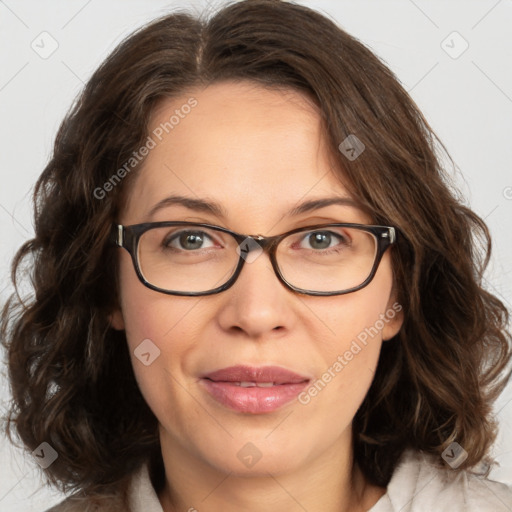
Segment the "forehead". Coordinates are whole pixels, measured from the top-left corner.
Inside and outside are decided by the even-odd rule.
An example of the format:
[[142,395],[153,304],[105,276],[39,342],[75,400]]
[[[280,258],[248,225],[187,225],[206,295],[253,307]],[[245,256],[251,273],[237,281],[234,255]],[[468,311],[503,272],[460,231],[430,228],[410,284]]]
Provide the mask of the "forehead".
[[141,217],[166,196],[176,194],[199,198],[207,197],[222,205],[226,212],[235,216],[268,218],[279,215],[284,207],[292,208],[301,199],[337,195],[348,196],[348,192],[334,172],[332,159],[325,139],[320,112],[311,99],[299,92],[289,89],[270,89],[251,82],[222,82],[203,88],[191,89],[179,97],[163,100],[154,108],[147,131],[155,142],[132,185],[125,214],[133,221],[145,221]]

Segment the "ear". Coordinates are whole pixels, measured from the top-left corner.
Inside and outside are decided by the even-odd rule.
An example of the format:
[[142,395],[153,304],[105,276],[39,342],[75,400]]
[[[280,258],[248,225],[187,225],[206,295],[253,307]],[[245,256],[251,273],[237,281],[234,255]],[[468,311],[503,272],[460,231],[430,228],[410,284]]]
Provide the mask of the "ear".
[[403,306],[397,301],[394,293],[392,293],[388,302],[386,310],[384,314],[384,327],[382,331],[382,338],[384,342],[392,338],[399,332],[404,320],[403,310]]
[[108,318],[112,327],[113,328],[117,330],[123,330],[125,329],[125,325],[123,316],[121,311],[120,308],[116,308],[113,312],[108,315]]

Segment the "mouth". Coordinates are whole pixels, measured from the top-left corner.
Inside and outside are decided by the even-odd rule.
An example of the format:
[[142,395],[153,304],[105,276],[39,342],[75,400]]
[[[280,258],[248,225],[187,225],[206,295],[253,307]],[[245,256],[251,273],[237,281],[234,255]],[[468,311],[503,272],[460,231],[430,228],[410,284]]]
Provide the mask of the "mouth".
[[203,376],[200,381],[204,389],[220,404],[232,410],[244,413],[257,414],[267,413],[277,410],[294,399],[308,384],[312,378],[291,371],[281,367],[271,366],[260,367],[240,366],[234,366],[215,371]]
[[275,386],[278,386],[290,384],[292,383],[281,383],[281,384],[274,382],[254,382],[242,381],[238,382],[226,381],[214,381],[212,380],[212,382],[224,382],[224,383],[247,388],[252,387],[267,388]]
[[205,378],[215,382],[228,382],[237,383],[246,387],[251,387],[252,384],[262,387],[269,387],[272,385],[295,384],[310,380],[309,377],[278,366],[271,366],[253,367],[245,365],[238,365],[217,370],[202,376]]

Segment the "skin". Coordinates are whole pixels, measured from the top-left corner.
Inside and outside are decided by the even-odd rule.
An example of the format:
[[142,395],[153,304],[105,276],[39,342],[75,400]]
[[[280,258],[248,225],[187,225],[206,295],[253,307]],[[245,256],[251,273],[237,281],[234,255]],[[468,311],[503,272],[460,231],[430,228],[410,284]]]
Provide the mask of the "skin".
[[[306,406],[295,400],[270,414],[244,414],[228,409],[211,398],[199,384],[199,375],[224,367],[244,363],[254,365],[279,365],[318,380],[364,329],[374,324],[395,302],[389,249],[385,254],[373,281],[365,288],[347,295],[320,297],[300,295],[286,288],[274,273],[266,253],[246,265],[234,286],[222,293],[200,297],[179,297],[152,291],[138,280],[128,253],[120,249],[120,308],[111,315],[112,326],[126,331],[134,371],[143,396],[158,419],[167,484],[159,497],[165,512],[190,510],[236,512],[321,510],[325,512],[369,510],[386,490],[369,485],[353,460],[351,423],[371,384],[382,341],[396,335],[403,321],[399,313]],[[251,82],[221,82],[163,102],[152,114],[150,132],[193,96],[199,104],[151,151],[131,187],[119,220],[124,226],[149,221],[179,220],[212,223],[246,234],[276,235],[294,228],[326,222],[372,223],[361,209],[336,204],[291,218],[284,215],[298,203],[315,197],[350,196],[335,173],[321,129],[321,118],[317,108],[302,93],[266,88]],[[150,218],[147,212],[170,193],[218,201],[226,210],[226,219],[178,205],[167,206]],[[147,337],[162,351],[150,366],[145,366],[134,356],[134,349]],[[236,454],[249,441],[263,454],[259,461],[248,469]]]

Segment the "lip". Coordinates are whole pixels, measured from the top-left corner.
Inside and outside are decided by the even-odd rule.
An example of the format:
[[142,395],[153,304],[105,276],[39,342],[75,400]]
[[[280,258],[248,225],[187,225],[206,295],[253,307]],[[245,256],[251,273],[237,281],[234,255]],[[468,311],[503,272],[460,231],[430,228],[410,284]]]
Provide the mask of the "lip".
[[[258,414],[271,412],[283,406],[293,400],[308,384],[311,379],[307,376],[301,375],[281,367],[275,366],[254,367],[242,365],[238,365],[217,370],[202,376],[200,380],[202,387],[217,401],[228,408],[245,413]],[[270,387],[259,387],[251,384],[251,388],[240,386],[240,382],[261,384],[272,383]]]
[[310,378],[278,366],[268,366],[254,367],[246,365],[237,365],[217,370],[201,376],[213,381],[236,382],[273,382],[277,384],[293,384],[302,382]]

